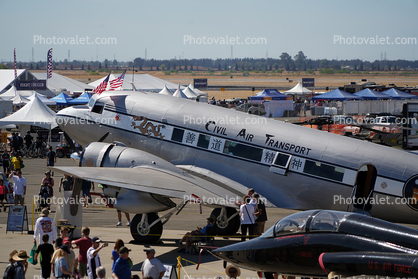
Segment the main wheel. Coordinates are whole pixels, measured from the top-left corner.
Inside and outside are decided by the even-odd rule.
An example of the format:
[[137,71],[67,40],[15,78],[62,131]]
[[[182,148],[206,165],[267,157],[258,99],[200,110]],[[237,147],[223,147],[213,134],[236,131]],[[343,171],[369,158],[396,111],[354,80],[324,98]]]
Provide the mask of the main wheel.
[[218,217],[221,213],[221,208],[217,208],[212,211],[211,216],[217,220],[215,224],[216,228],[216,234],[219,235],[224,235],[226,236],[233,235],[237,232],[240,227],[240,221],[239,214],[235,215],[228,223],[227,220],[228,218],[237,212],[236,209],[232,208],[226,208],[226,216],[223,216],[220,221],[219,219],[218,221]]
[[160,238],[162,234],[163,228],[162,222],[160,221],[150,228],[149,225],[159,218],[157,213],[147,213],[147,219],[142,226],[140,225],[142,217],[142,214],[136,214],[134,218],[132,219],[130,228],[131,234],[135,240],[140,243],[153,243],[157,242]]
[[62,150],[58,149],[57,151],[56,149],[56,154],[58,158],[63,158],[64,156],[64,152]]

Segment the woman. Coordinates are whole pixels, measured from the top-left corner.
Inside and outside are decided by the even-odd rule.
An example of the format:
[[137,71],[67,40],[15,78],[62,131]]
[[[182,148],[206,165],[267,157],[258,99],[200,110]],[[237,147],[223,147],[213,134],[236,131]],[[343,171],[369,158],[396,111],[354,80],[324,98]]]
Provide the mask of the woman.
[[53,192],[54,180],[55,179],[51,178],[50,172],[46,171],[48,172],[45,172],[45,176],[42,180],[41,185],[45,185],[45,186],[49,187],[50,191],[50,197],[53,197]]
[[245,241],[247,233],[247,230],[249,230],[249,239],[251,239],[254,237],[255,227],[255,206],[252,204],[250,204],[251,200],[250,196],[247,195],[243,197],[244,204],[240,205],[241,228],[241,230],[242,236],[241,241]]
[[55,278],[70,278],[73,274],[73,273],[69,271],[69,268],[65,258],[66,255],[70,253],[68,246],[64,245],[63,245],[59,251],[58,256],[53,265],[53,269]]
[[116,261],[119,257],[119,252],[118,252],[120,248],[124,246],[124,244],[123,240],[119,239],[117,239],[114,246],[114,251],[113,249],[111,258],[113,261],[112,267],[112,271],[113,271]]

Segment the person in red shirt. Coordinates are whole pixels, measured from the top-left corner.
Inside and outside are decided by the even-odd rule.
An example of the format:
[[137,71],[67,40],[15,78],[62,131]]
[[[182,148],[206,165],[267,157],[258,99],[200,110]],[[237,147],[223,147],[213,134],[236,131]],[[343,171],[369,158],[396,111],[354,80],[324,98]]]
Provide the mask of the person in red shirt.
[[89,239],[90,229],[87,227],[83,227],[82,230],[82,235],[83,237],[77,240],[72,240],[72,245],[76,245],[76,247],[73,247],[73,249],[77,248],[81,249],[79,251],[79,255],[78,259],[79,263],[79,268],[78,268],[81,275],[83,277],[87,275],[87,264],[88,260],[87,259],[87,251],[92,245],[92,241],[90,237]]
[[[4,205],[3,200],[5,199],[6,195],[6,189],[7,189],[5,185],[3,184],[4,182],[1,178],[0,181],[0,201],[1,205],[4,209],[5,212],[6,210],[6,209]],[[1,208],[0,210],[1,212]]]

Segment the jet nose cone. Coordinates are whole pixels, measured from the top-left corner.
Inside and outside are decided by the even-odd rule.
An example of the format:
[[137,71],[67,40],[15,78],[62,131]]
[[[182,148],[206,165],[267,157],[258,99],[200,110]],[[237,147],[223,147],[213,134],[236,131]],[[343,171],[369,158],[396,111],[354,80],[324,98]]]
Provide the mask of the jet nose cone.
[[218,258],[229,262],[235,262],[245,255],[246,251],[251,250],[253,241],[246,241],[248,242],[243,242],[225,246],[211,251],[212,254]]

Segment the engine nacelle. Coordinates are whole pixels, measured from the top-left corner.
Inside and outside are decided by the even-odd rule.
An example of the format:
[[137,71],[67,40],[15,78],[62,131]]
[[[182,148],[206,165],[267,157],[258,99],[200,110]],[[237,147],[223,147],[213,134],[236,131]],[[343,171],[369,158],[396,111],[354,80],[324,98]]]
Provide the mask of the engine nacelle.
[[149,213],[163,211],[171,208],[176,205],[170,199],[148,193],[140,192],[132,190],[121,189],[121,190],[117,196],[114,206],[117,209],[124,212],[139,214]]

